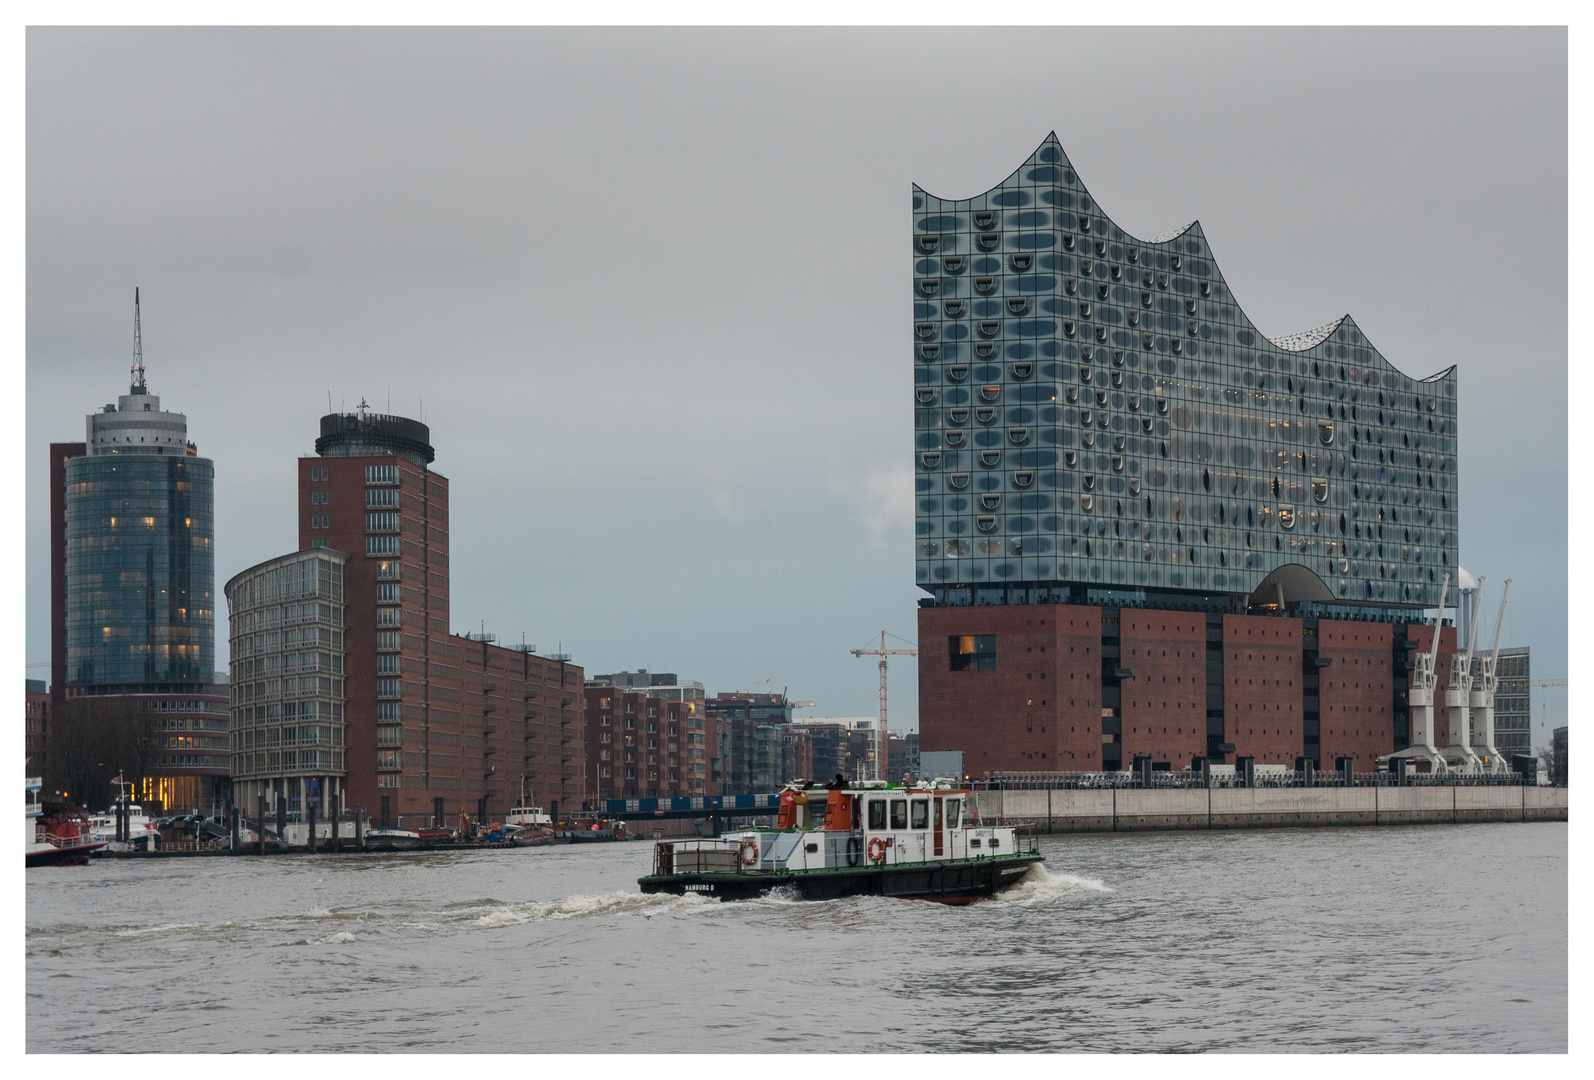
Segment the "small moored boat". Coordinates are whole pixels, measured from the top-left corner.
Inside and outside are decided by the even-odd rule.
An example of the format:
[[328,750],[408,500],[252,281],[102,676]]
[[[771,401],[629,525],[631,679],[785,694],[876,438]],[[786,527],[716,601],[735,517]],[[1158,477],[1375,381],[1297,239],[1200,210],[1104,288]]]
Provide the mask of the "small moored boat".
[[365,848],[369,851],[391,851],[420,849],[427,843],[418,832],[394,827],[376,827],[366,831],[364,839]]
[[1042,860],[1033,837],[1020,837],[1015,827],[977,821],[970,791],[946,779],[906,786],[876,782],[848,784],[841,778],[824,788],[805,781],[791,784],[782,792],[775,829],[732,833],[716,839],[661,840],[655,846],[654,872],[638,880],[642,893],[704,893],[724,899],[750,898],[780,887],[793,887],[804,899],[834,899],[858,894],[965,903],[1011,886]]
[[153,819],[149,818],[139,804],[126,804],[126,816],[127,838],[124,842],[116,839],[117,823],[115,810],[89,817],[89,830],[94,839],[106,842],[108,851],[141,851],[154,852],[159,848],[160,832]]

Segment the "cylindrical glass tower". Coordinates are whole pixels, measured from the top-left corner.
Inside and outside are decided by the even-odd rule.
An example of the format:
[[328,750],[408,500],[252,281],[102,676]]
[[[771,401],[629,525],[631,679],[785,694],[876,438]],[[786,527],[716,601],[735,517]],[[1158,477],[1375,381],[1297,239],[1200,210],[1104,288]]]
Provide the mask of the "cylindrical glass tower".
[[210,684],[214,677],[213,465],[186,442],[186,417],[161,411],[158,397],[146,393],[141,380],[117,404],[88,417],[87,453],[65,463],[66,682],[72,694],[167,693]]

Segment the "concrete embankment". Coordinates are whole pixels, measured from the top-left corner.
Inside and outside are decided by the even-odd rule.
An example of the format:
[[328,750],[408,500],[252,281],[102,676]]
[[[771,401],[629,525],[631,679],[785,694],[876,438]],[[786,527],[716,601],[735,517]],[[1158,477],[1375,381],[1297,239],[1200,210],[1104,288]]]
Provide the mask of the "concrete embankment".
[[1525,786],[1457,786],[1429,787],[1374,787],[1118,789],[1015,790],[978,792],[975,796],[981,816],[1025,824],[1047,832],[1159,830],[1540,821],[1568,821],[1568,789]]

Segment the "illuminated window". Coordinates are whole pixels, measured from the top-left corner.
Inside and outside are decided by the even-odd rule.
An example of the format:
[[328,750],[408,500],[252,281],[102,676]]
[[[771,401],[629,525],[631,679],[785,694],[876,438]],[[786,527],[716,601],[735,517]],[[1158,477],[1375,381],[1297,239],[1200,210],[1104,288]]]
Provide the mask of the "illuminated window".
[[996,666],[996,637],[992,635],[957,635],[949,637],[950,669],[954,671],[969,670],[994,670]]

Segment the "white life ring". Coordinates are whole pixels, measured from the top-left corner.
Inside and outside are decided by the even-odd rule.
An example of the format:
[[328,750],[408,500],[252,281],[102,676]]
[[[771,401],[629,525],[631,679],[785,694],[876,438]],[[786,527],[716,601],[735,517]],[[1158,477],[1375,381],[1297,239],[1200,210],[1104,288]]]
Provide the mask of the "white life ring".
[[760,843],[755,839],[747,839],[742,842],[740,849],[740,857],[743,864],[749,866],[755,865],[759,861],[760,855]]

